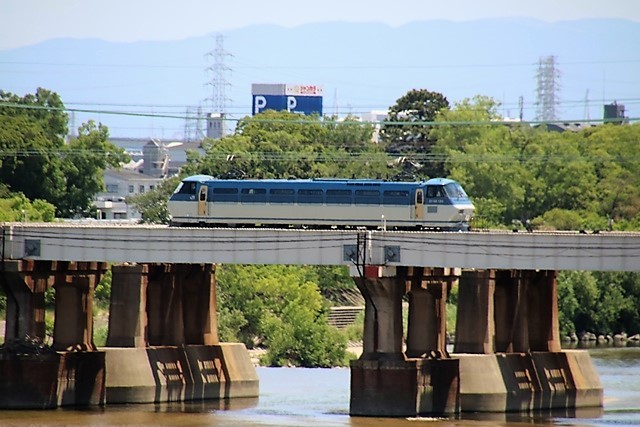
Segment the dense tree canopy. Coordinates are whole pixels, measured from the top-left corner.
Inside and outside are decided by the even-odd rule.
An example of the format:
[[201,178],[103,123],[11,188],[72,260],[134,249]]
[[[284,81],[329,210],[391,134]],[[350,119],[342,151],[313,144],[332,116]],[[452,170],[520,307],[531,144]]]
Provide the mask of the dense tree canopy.
[[221,341],[242,341],[250,348],[259,345],[266,345],[269,350],[264,361],[267,365],[276,366],[289,365],[311,367],[328,367],[345,364],[346,339],[336,329],[327,325],[327,314],[325,305],[319,291],[317,282],[313,282],[313,270],[301,267],[275,266],[247,266],[225,265],[216,270],[220,313],[219,322]]
[[93,196],[104,189],[103,172],[107,167],[118,168],[122,162],[128,161],[128,157],[123,150],[108,141],[108,129],[101,124],[90,121],[80,126],[78,137],[71,140],[62,152],[62,157],[64,162],[63,171],[65,179],[65,186],[64,197],[56,204],[63,217],[84,216],[90,215],[91,205]]
[[62,144],[56,140],[50,140],[42,126],[26,117],[17,117],[0,114],[0,148],[3,154],[0,160],[0,179],[14,192],[23,192],[30,200],[41,199],[51,201],[60,200],[63,194],[64,182],[64,176],[62,170],[62,161],[58,155]]
[[394,105],[389,108],[388,117],[383,123],[380,133],[381,139],[389,153],[396,155],[402,154],[407,160],[405,166],[406,172],[425,178],[443,175],[442,162],[431,156],[433,146],[435,142],[435,137],[431,132],[432,126],[426,123],[433,122],[440,113],[449,109],[449,103],[445,96],[440,93],[429,91],[425,89],[413,89],[398,99]]
[[29,94],[22,97],[0,90],[0,180],[14,193],[21,193],[31,200],[42,199],[54,205],[59,216],[68,217],[89,215],[93,196],[103,188],[102,172],[106,167],[116,166],[126,158],[122,150],[107,141],[108,131],[105,126],[96,124],[90,121],[79,128],[79,136],[69,143],[65,143],[68,119],[62,101],[56,93],[41,88],[33,95]]
[[218,177],[233,176],[235,172],[240,171],[252,178],[278,178],[349,177],[354,176],[362,178],[387,177],[391,172],[387,165],[389,157],[376,145],[371,143],[373,127],[349,119],[339,123],[332,122],[324,123],[317,117],[309,117],[287,112],[267,111],[254,117],[247,118],[239,122],[235,134],[216,141],[209,141],[205,143],[206,154],[202,157],[192,156],[185,170],[186,174],[203,173]]
[[513,221],[533,220],[538,226],[548,228],[605,228],[611,218],[622,227],[636,221],[640,207],[640,160],[636,153],[640,152],[640,125],[624,126],[606,125],[577,132],[552,132],[522,124],[489,124],[499,118],[496,112],[497,103],[490,98],[478,97],[458,103],[451,111],[443,111],[438,120],[443,123],[474,120],[483,124],[467,126],[437,126],[431,132],[438,141],[433,151],[446,158],[445,173],[461,182],[476,204],[479,216],[490,225],[508,225]]
[[20,221],[50,222],[54,220],[55,216],[55,207],[51,204],[42,200],[37,199],[33,201],[28,200],[23,194],[0,196],[0,222],[22,222]]

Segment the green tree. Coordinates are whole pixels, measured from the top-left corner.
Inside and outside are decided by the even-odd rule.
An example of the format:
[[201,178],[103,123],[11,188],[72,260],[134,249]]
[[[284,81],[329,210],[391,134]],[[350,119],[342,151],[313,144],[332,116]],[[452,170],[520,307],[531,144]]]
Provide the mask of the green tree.
[[580,143],[584,153],[594,163],[594,172],[597,178],[597,182],[594,188],[598,214],[606,218],[610,218],[617,221],[631,220],[640,213],[640,159],[637,154],[640,150],[640,123],[622,126],[610,125],[597,126],[586,130],[579,135],[583,138]]
[[39,87],[36,94],[29,94],[22,97],[6,92],[0,91],[0,171],[0,179],[13,193],[21,193],[31,200],[42,199],[56,206],[57,214],[64,217],[88,214],[93,196],[103,188],[102,173],[107,166],[116,166],[122,161],[127,159],[122,150],[107,142],[108,130],[104,125],[96,125],[91,121],[81,126],[79,130],[79,136],[68,144],[63,140],[67,133],[68,117],[63,103],[57,94]]
[[127,203],[133,205],[141,214],[142,223],[153,223],[168,224],[170,219],[167,204],[168,200],[180,181],[180,178],[176,176],[164,180],[151,191],[133,196],[127,198]]
[[54,144],[59,146],[68,132],[68,116],[65,111],[64,105],[58,94],[49,90],[38,87],[35,94],[27,94],[22,97],[12,93],[0,90],[0,113],[5,116],[12,117],[22,117],[27,118],[29,122],[37,123],[44,132],[47,139]]
[[121,163],[129,160],[123,149],[116,146],[108,141],[108,130],[104,125],[89,121],[81,126],[78,131],[79,135],[68,144],[62,152],[64,161],[63,168],[66,186],[63,199],[58,202],[57,207],[63,217],[84,216],[91,216],[91,204],[94,195],[104,189],[103,172],[108,167],[118,167]]
[[22,221],[45,222],[52,222],[55,217],[55,207],[49,203],[45,201],[37,199],[33,201],[29,201],[23,194],[19,193],[5,198],[0,198],[0,222],[18,222]]
[[[531,170],[525,165],[526,157],[523,153],[530,148],[532,136],[530,130],[517,126],[507,126],[489,123],[499,118],[497,111],[498,103],[490,98],[478,96],[455,104],[451,110],[441,112],[437,120],[439,125],[431,131],[437,142],[433,152],[445,159],[445,174],[459,181],[473,199],[477,201],[477,214],[487,225],[510,224],[513,219],[521,220],[524,213],[526,200],[536,198],[532,194],[539,185]],[[459,123],[468,121],[469,125],[445,124],[449,122]]]
[[639,273],[571,271],[573,272],[561,272],[558,277],[558,301],[561,333],[566,334],[574,332],[579,333],[585,331],[601,334],[608,334],[621,332],[636,333],[640,332],[640,277]]
[[3,154],[0,158],[0,179],[12,192],[24,194],[27,198],[32,200],[39,199],[46,200],[54,204],[63,197],[65,184],[62,161],[59,155],[61,148],[59,141],[49,139],[45,130],[40,123],[32,121],[27,117],[4,115],[4,109],[0,107],[0,150]]
[[308,117],[286,112],[267,111],[254,117],[249,117],[239,122],[235,134],[216,141],[205,141],[204,146],[206,152],[204,156],[191,155],[188,159],[188,164],[184,171],[185,174],[206,174],[218,177],[234,176],[239,170],[251,178],[292,178],[343,177],[385,177],[390,173],[387,166],[388,158],[379,146],[371,143],[373,127],[369,125],[357,124],[352,120],[345,123],[322,122],[320,118],[312,116]]
[[401,153],[417,159],[407,164],[421,166],[415,166],[413,172],[419,175],[433,177],[443,175],[442,163],[436,160],[430,160],[428,156],[431,152],[436,139],[431,133],[432,127],[424,122],[433,122],[440,113],[449,109],[449,103],[445,96],[440,93],[429,91],[425,89],[414,89],[397,99],[395,104],[389,108],[389,117],[383,122],[380,133],[381,140],[385,144],[387,152],[396,154]]
[[97,307],[103,309],[109,307],[110,301],[111,288],[112,280],[112,271],[109,267],[101,278],[99,282],[95,288],[95,297],[94,302]]
[[559,223],[561,228],[577,226],[602,230],[607,224],[607,218],[611,218],[627,227],[633,227],[633,220],[640,212],[640,160],[635,153],[639,150],[640,126],[603,126],[578,132],[549,132],[542,128],[532,128],[524,124],[502,122],[497,110],[498,103],[490,98],[478,96],[458,103],[450,110],[443,110],[438,117],[438,125],[430,132],[437,142],[433,150],[436,155],[445,159],[445,174],[461,182],[476,204],[478,216],[490,225],[508,225],[515,221],[533,220],[537,224],[553,228],[553,222]]
[[637,273],[606,272],[597,272],[593,274],[596,279],[599,290],[600,297],[597,306],[597,310],[594,310],[593,315],[596,330],[601,333],[634,332],[640,332],[639,323],[640,315],[640,311],[637,304],[640,300],[640,280]]
[[346,340],[335,328],[327,325],[327,314],[325,306],[316,283],[304,280],[310,274],[301,267],[277,266],[247,266],[225,265],[219,267],[217,271],[219,319],[220,334],[222,339],[236,339],[242,341],[249,347],[264,344],[269,351],[263,363],[273,366],[289,365],[311,367],[326,367],[344,364]]

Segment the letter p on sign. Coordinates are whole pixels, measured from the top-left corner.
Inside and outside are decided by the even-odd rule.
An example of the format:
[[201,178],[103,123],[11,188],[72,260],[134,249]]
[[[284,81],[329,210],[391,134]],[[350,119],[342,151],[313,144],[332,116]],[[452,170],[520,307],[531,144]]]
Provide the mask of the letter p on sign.
[[255,97],[254,108],[254,115],[258,114],[262,111],[261,110],[265,108],[267,104],[267,99],[263,96],[257,96]]
[[295,97],[293,96],[288,96],[287,99],[287,111],[290,112],[295,109],[297,105],[297,101]]

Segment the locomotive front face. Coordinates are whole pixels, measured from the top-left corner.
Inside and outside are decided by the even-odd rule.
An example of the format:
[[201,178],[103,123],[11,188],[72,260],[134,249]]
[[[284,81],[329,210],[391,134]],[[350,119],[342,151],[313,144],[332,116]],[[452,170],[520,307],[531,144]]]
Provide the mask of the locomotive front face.
[[196,176],[187,178],[180,183],[170,198],[167,204],[171,224],[176,225],[188,224],[190,223],[194,224],[200,222],[199,217],[202,217],[203,206],[206,206],[206,179],[212,179],[211,177],[205,176]]
[[438,230],[445,230],[464,231],[469,229],[469,222],[473,216],[474,211],[474,207],[466,194],[458,182],[446,179],[434,179],[427,182],[425,203],[426,207],[425,226],[428,228]]

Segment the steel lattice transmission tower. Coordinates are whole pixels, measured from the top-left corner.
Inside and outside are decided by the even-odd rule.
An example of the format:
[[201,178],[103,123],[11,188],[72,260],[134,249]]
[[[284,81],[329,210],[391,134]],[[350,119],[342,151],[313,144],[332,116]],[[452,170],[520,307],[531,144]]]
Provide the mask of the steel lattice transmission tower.
[[189,142],[200,141],[205,137],[202,127],[202,121],[203,115],[201,106],[196,107],[188,106],[185,112],[185,121],[184,138],[185,142]]
[[211,79],[208,83],[211,87],[211,96],[205,100],[210,102],[211,113],[207,117],[207,137],[218,138],[223,136],[226,132],[225,122],[227,103],[231,101],[227,96],[226,91],[231,85],[227,78],[227,74],[233,70],[225,64],[225,58],[233,56],[228,52],[224,50],[224,36],[219,33],[216,37],[216,48],[211,52],[206,55],[213,57],[213,64],[206,69],[211,74]]
[[556,65],[556,56],[548,56],[540,58],[536,76],[537,81],[536,94],[536,120],[543,121],[554,121],[559,119],[557,109],[559,101],[560,84],[559,86],[560,72]]

